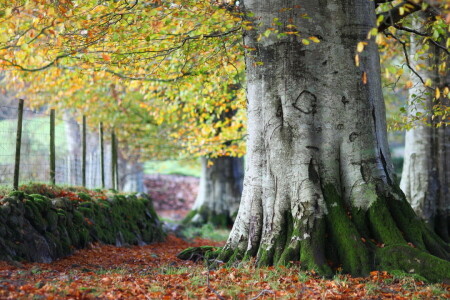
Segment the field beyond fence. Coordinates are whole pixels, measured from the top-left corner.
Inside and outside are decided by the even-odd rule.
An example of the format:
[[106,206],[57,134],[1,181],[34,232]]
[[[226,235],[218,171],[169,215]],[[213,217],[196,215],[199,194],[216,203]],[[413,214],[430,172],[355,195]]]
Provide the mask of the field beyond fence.
[[113,129],[103,129],[103,123],[95,127],[86,125],[86,116],[81,122],[77,122],[70,114],[64,111],[37,111],[23,108],[23,101],[19,101],[19,105],[0,105],[0,185],[5,186],[18,187],[15,185],[33,182],[57,184],[62,185],[81,185],[90,188],[111,188],[118,189],[119,184],[118,163],[118,143]]

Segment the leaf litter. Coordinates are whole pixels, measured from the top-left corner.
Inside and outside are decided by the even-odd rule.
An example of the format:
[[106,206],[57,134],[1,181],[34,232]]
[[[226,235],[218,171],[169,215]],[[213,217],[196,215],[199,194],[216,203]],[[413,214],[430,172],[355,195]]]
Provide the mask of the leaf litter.
[[44,263],[16,263],[0,262],[0,299],[254,299],[419,299],[450,299],[450,284],[429,284],[409,276],[398,275],[375,271],[365,278],[356,278],[342,274],[336,275],[330,280],[318,276],[313,272],[300,271],[298,266],[255,268],[251,262],[239,264],[232,267],[211,270],[202,262],[183,261],[176,258],[176,254],[188,247],[211,245],[219,247],[224,243],[197,238],[189,242],[170,234],[165,242],[142,246],[118,247],[107,245],[94,244],[88,249],[79,250],[73,255],[48,264]]

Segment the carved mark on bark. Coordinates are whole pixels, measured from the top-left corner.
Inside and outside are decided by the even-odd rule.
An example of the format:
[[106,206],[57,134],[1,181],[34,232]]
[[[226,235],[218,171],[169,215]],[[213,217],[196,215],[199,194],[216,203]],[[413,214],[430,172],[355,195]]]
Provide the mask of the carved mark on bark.
[[375,107],[372,107],[372,116],[374,123],[374,129],[376,133],[377,131],[377,126],[376,122],[377,124],[376,120]]
[[307,149],[316,150],[314,151],[318,151],[321,150],[317,147],[313,146],[306,146]]
[[283,116],[282,104],[279,104],[278,108],[277,106],[276,117],[280,118],[284,117]]
[[341,130],[344,129],[344,125],[342,124],[338,124],[336,127],[337,130]]
[[360,172],[364,181],[365,182],[367,183],[370,179],[372,177],[370,165],[365,162],[361,162],[360,168]]
[[354,142],[359,135],[357,132],[352,132],[349,136],[349,138],[350,142]]
[[305,114],[314,114],[316,113],[317,103],[317,96],[312,93],[304,89],[296,99],[293,104],[292,104],[294,108],[301,112]]
[[343,95],[341,100],[344,105],[345,106],[348,102],[349,104],[349,100],[344,96]]
[[311,158],[308,169],[308,176],[311,181],[315,184],[319,183],[320,177],[319,179],[319,175],[315,168],[314,164],[314,160],[315,159]]
[[387,179],[389,185],[392,185],[392,181],[389,175],[389,173],[387,169],[387,163],[383,153],[381,149],[378,151],[380,152],[380,156],[382,163]]

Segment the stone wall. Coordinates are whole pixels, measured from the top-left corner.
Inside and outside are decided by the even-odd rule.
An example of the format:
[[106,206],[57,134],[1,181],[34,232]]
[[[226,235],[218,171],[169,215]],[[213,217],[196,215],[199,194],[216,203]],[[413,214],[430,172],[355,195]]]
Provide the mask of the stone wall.
[[197,196],[199,184],[199,178],[190,176],[172,175],[155,174],[153,175],[145,175],[144,180],[146,191],[154,201],[154,205],[155,209],[160,216],[168,218],[181,220],[189,212],[193,205]]
[[24,260],[38,262],[48,262],[71,254],[74,250],[86,247],[93,242],[112,244],[119,246],[128,244],[137,245],[159,241],[164,238],[161,224],[154,210],[151,199],[146,194],[130,195],[111,195],[102,199],[91,199],[89,195],[79,192],[80,201],[74,201],[63,197],[52,199],[39,194],[28,195],[23,192],[14,192],[0,200],[0,260]]

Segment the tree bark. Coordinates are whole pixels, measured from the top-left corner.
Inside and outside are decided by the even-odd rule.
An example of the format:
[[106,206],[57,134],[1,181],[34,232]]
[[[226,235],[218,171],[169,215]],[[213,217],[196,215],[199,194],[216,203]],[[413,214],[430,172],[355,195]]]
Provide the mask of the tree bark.
[[[410,95],[408,103],[408,114],[412,119],[418,113],[428,117],[428,121],[431,126],[418,121],[413,129],[407,131],[405,138],[405,156],[400,186],[415,212],[446,241],[450,243],[449,234],[450,196],[448,189],[450,185],[450,126],[437,126],[442,119],[438,116],[431,118],[434,104],[448,105],[448,99],[443,97],[434,103],[434,91],[424,86],[416,75],[412,73],[413,88],[409,90]],[[441,88],[450,85],[450,72],[439,73],[437,69],[439,61],[444,54],[432,44],[427,52],[428,61],[420,61],[428,66],[417,72],[424,78],[431,78],[434,86]],[[416,36],[412,35],[410,52],[411,56],[410,61],[414,61],[414,56],[421,48],[421,38]],[[414,28],[420,28],[420,23],[416,19]],[[426,17],[422,15],[422,24]]]
[[[255,257],[258,265],[288,264],[292,261],[301,261],[302,267],[326,274],[339,266],[343,272],[363,276],[373,269],[391,269],[411,270],[433,280],[450,278],[449,247],[423,223],[419,221],[396,183],[386,137],[385,109],[381,91],[380,67],[377,47],[373,40],[368,41],[363,53],[359,54],[360,66],[355,65],[356,46],[359,41],[366,41],[368,31],[375,26],[374,2],[369,0],[295,0],[245,0],[242,8],[253,27],[245,32],[248,111],[248,135],[246,168],[243,194],[237,218],[227,243],[220,253],[219,259],[230,262]],[[299,35],[280,36],[264,34],[270,27],[283,31],[299,30]],[[321,42],[304,45],[302,40],[312,36],[317,37]]]
[[209,159],[212,164],[208,166],[208,158],[202,156],[202,170],[199,191],[196,201],[191,211],[185,219],[185,223],[191,222],[196,225],[211,223],[217,226],[224,227],[232,225],[236,216],[242,194],[244,170],[243,169],[243,158],[231,157],[224,156],[212,159]]

